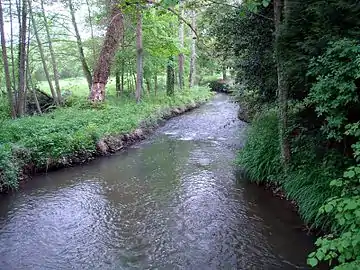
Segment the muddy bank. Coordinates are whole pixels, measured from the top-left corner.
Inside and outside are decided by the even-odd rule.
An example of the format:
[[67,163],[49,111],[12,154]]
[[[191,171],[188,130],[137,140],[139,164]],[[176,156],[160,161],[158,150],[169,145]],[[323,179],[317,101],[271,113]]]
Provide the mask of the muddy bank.
[[[19,188],[26,182],[30,180],[34,175],[59,169],[83,164],[89,162],[97,157],[109,155],[119,151],[124,150],[128,147],[146,138],[158,127],[165,123],[168,120],[198,107],[205,102],[201,101],[197,102],[193,101],[186,105],[173,108],[162,111],[162,116],[154,121],[148,121],[145,119],[136,129],[129,133],[112,136],[105,136],[96,142],[96,151],[84,151],[75,153],[71,155],[62,157],[58,159],[49,158],[44,166],[38,166],[32,161],[28,162],[23,166],[19,176]],[[1,192],[5,193],[10,191],[6,189]]]

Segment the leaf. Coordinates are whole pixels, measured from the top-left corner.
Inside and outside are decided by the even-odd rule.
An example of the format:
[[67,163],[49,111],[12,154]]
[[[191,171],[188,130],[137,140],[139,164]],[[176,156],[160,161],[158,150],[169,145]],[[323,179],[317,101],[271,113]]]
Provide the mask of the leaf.
[[325,204],[325,210],[328,214],[329,213],[333,210],[333,206],[331,204],[327,204],[326,206]]
[[270,3],[270,1],[268,0],[263,0],[262,3],[262,4],[264,7],[268,7]]
[[316,258],[312,257],[313,258],[309,258],[307,261],[307,262],[310,266],[314,267],[318,264],[318,260]]
[[348,171],[347,170],[344,174],[344,177],[347,178],[353,178],[355,176],[355,172],[352,170]]

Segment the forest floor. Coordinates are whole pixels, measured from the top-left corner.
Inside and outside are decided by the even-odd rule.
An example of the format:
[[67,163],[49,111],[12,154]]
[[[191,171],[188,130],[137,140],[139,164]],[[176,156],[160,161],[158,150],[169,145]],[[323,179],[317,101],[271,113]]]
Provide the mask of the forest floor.
[[173,116],[195,107],[209,99],[213,95],[207,87],[198,87],[190,91],[176,92],[175,97],[168,97],[163,90],[156,95],[150,94],[145,95],[140,103],[136,104],[134,98],[125,95],[119,98],[110,95],[107,102],[96,107],[90,104],[84,99],[75,98],[69,102],[70,106],[57,109],[49,113],[39,116],[31,116],[13,120],[2,120],[2,128],[0,132],[0,191],[18,188],[20,182],[36,172],[82,163],[96,156],[117,151],[137,140],[143,139],[149,130],[158,124],[159,120]]

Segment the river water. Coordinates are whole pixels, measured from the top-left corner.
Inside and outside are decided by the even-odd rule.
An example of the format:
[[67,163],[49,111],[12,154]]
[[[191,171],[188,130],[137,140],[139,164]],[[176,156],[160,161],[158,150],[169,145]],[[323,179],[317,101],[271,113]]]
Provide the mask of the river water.
[[26,184],[20,192],[0,196],[0,269],[306,269],[306,255],[313,247],[313,240],[300,230],[301,222],[288,203],[272,197],[269,193],[258,187],[247,183],[237,172],[233,163],[237,150],[244,142],[246,124],[236,120],[236,107],[227,96],[219,94],[210,102],[188,113],[170,120],[151,137],[127,150],[110,157],[100,158],[86,165],[61,170],[37,177]]

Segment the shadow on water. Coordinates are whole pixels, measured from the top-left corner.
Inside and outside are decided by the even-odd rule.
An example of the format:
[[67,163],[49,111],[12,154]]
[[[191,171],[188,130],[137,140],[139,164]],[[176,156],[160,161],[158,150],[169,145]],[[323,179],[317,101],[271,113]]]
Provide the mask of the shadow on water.
[[191,112],[170,120],[149,139],[132,147],[126,152],[102,158],[83,166],[61,170],[38,177],[25,185],[24,189],[19,192],[0,197],[0,269],[306,269],[306,255],[313,247],[313,239],[299,229],[301,222],[286,202],[277,199],[258,187],[248,184],[242,179],[237,179],[233,162],[238,148],[243,144],[245,124],[236,120],[236,107],[226,95],[217,95],[211,102]]

